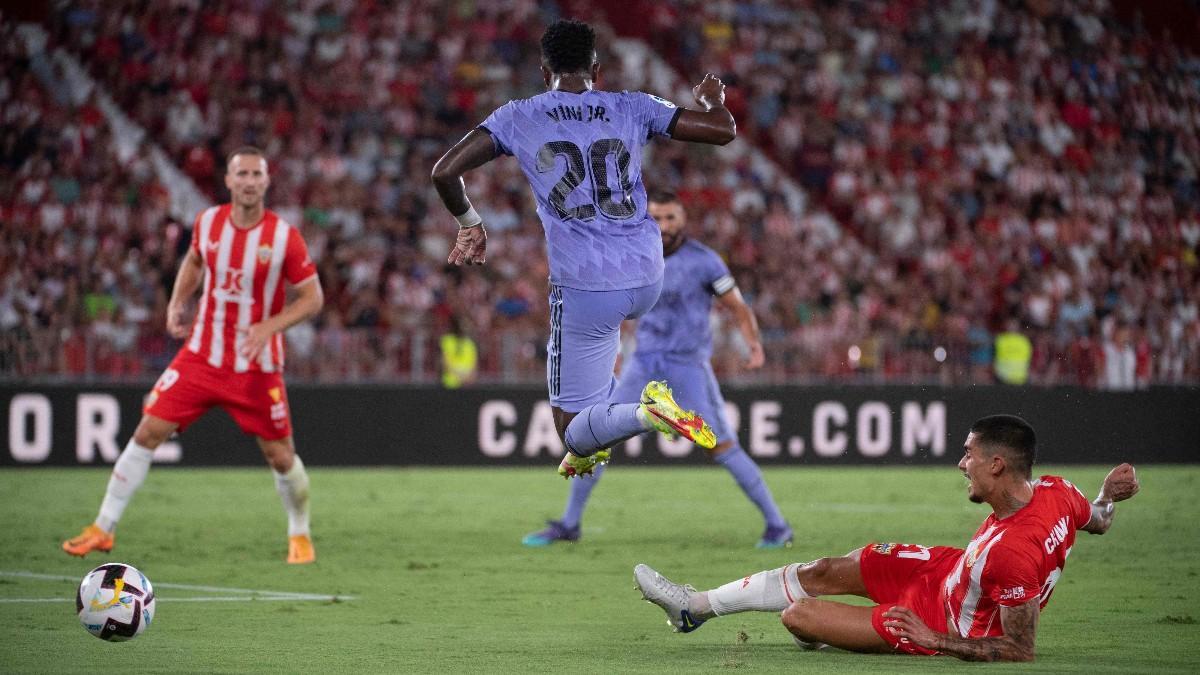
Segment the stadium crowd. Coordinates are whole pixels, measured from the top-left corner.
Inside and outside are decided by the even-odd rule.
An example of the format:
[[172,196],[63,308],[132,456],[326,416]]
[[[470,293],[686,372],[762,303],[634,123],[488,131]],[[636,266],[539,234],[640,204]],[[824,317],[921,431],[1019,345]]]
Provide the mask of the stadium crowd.
[[[776,157],[805,187],[812,201],[804,218],[764,232],[762,251],[748,241],[741,285],[754,293],[760,316],[806,340],[868,334],[922,347],[883,359],[884,370],[926,370],[930,344],[942,343],[975,366],[987,365],[991,337],[1015,317],[1033,342],[1033,374],[1041,382],[1075,381],[1127,387],[1154,381],[1195,380],[1200,353],[1197,164],[1200,159],[1200,59],[1165,38],[1120,26],[1104,0],[1069,0],[1055,3],[889,3],[699,2],[638,3],[630,27],[643,26],[645,40],[679,67],[718,72],[731,84],[731,103],[745,134]],[[806,220],[832,221],[849,230],[871,253],[828,259],[822,247],[806,239]],[[835,350],[822,371],[837,370],[842,352]],[[828,319],[802,328],[814,308]]]
[[7,374],[78,373],[91,369],[116,376],[142,373],[145,368],[161,368],[171,358],[163,330],[141,330],[146,326],[162,326],[165,319],[165,278],[177,264],[177,244],[188,232],[168,217],[168,195],[142,156],[124,165],[116,161],[115,136],[92,98],[76,106],[62,93],[46,89],[35,74],[36,68],[54,69],[47,60],[29,60],[11,22],[0,24],[0,56],[4,73],[0,88],[0,220],[0,371]]
[[[1200,224],[1196,163],[1200,157],[1200,60],[1170,43],[1119,25],[1103,1],[1039,3],[812,3],[778,2],[660,2],[629,5],[649,44],[689,78],[710,70],[726,80],[743,139],[767,151],[808,193],[801,209],[784,198],[778,183],[741,160],[679,144],[657,143],[644,172],[651,187],[675,188],[692,213],[694,234],[724,255],[763,327],[768,362],[762,380],[846,379],[958,383],[991,381],[995,339],[1011,327],[1032,341],[1030,381],[1120,388],[1200,380]],[[289,333],[289,369],[297,379],[432,379],[437,371],[436,338],[456,316],[480,342],[480,379],[539,379],[547,322],[541,229],[515,162],[498,162],[467,177],[490,234],[488,267],[463,273],[443,266],[455,224],[437,206],[427,175],[440,153],[499,104],[541,90],[537,38],[546,7],[526,0],[491,3],[218,2],[108,3],[81,0],[56,4],[50,19],[51,44],[70,49],[125,111],[216,201],[225,152],[245,142],[262,146],[272,160],[271,207],[302,228],[325,285],[327,304],[320,320]],[[123,164],[105,150],[107,127],[89,104],[73,107],[39,86],[18,46],[6,39],[0,108],[5,124],[0,190],[0,326],[5,336],[0,373],[152,377],[172,350],[161,330],[166,293],[190,224],[171,221],[160,187],[137,156]],[[737,372],[738,339],[730,321],[718,333],[718,371]],[[621,88],[620,62],[604,54],[604,86]]]

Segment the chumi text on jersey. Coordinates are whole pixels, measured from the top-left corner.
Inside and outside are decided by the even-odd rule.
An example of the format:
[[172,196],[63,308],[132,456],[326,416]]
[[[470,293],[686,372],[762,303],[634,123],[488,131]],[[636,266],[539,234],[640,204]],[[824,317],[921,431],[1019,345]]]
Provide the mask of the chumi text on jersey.
[[1052,554],[1055,549],[1066,539],[1070,531],[1068,517],[1064,516],[1057,521],[1049,533],[1049,535],[1044,541],[1044,549],[1047,555]]
[[610,122],[604,106],[583,105],[571,106],[561,104],[546,111],[546,114],[556,121],[560,122],[571,121],[589,122],[596,121]]

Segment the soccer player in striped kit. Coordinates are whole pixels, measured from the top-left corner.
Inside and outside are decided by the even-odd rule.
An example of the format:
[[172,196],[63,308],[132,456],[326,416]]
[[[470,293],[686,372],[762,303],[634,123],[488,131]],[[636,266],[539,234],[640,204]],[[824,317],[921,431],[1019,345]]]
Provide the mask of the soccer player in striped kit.
[[[1069,480],[1053,475],[1032,476],[1037,438],[1030,424],[1013,415],[994,415],[979,419],[971,426],[958,467],[967,480],[967,499],[993,509],[964,548],[884,542],[869,544],[846,554],[754,573],[705,592],[675,583],[643,564],[634,567],[635,582],[645,598],[665,611],[675,632],[691,632],[713,617],[748,611],[781,612],[781,619],[801,648],[814,649],[827,645],[855,652],[925,655],[944,654],[971,661],[1033,661],[1038,620],[1062,574],[1078,530],[1103,535],[1112,525],[1116,503],[1133,497],[1140,489],[1134,468],[1125,462],[1111,470],[1104,480],[1098,497],[1090,502]],[[873,606],[851,605],[819,598],[832,595],[855,595],[872,600]]]
[[665,383],[654,380],[645,384],[639,403],[609,404],[622,320],[638,317],[653,306],[662,287],[663,262],[661,238],[655,221],[648,216],[641,167],[643,146],[658,137],[723,146],[736,136],[736,123],[724,103],[724,84],[710,73],[692,92],[703,111],[683,109],[666,100],[640,92],[611,92],[594,89],[600,73],[593,28],[582,22],[560,19],[549,26],[542,37],[542,73],[548,92],[504,104],[454,146],[434,166],[431,178],[444,204],[460,225],[456,243],[447,260],[452,265],[485,264],[486,240],[482,219],[466,197],[463,174],[504,154],[516,157],[531,187],[546,236],[550,276],[551,337],[548,343],[547,382],[556,425],[567,451],[557,471],[566,478],[589,474],[608,459],[613,444],[650,430],[682,435],[709,449],[717,440],[703,417],[678,407]]
[[[793,532],[776,504],[757,464],[739,445],[735,429],[731,428],[726,418],[723,398],[711,366],[712,336],[709,321],[714,300],[732,314],[750,350],[745,366],[752,369],[763,366],[764,356],[756,319],[746,304],[726,264],[715,251],[686,235],[686,211],[674,193],[656,192],[649,196],[648,212],[660,226],[665,260],[663,287],[656,305],[637,322],[635,354],[626,362],[610,401],[625,403],[637,401],[643,383],[652,379],[672,382],[680,405],[695,411],[713,427],[717,445],[708,452],[713,460],[725,468],[763,516],[765,527],[758,548],[780,548],[792,544]],[[523,537],[524,545],[537,547],[581,538],[580,521],[591,493],[605,469],[598,466],[592,480],[573,481],[562,519],[548,521],[546,528]]]
[[[168,307],[167,332],[186,341],[169,367],[163,372],[146,399],[143,416],[132,437],[116,462],[97,519],[77,536],[62,543],[63,551],[81,557],[92,551],[110,552],[114,544],[114,530],[129,502],[148,474],[153,451],[173,434],[184,429],[213,407],[223,407],[245,433],[253,435],[271,469],[288,518],[288,563],[312,563],[316,557],[309,530],[309,480],[294,445],[286,390],[282,376],[284,357],[283,330],[318,313],[324,302],[318,275],[299,230],[263,206],[269,182],[268,164],[261,150],[248,146],[235,150],[228,158],[225,183],[231,194],[231,203],[208,208],[196,217],[191,244],[178,272]],[[199,307],[190,328],[186,322],[187,306],[203,282]],[[296,299],[285,303],[286,285],[294,287]]]

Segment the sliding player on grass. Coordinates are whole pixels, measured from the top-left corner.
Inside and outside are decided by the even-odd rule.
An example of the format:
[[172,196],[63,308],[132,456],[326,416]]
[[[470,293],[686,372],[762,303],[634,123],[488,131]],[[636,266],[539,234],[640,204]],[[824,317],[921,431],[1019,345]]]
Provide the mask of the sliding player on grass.
[[[96,521],[61,546],[70,555],[83,556],[92,551],[110,552],[114,544],[114,530],[129,502],[148,474],[153,451],[177,431],[181,431],[213,407],[223,407],[245,433],[254,435],[273,473],[288,519],[288,563],[310,563],[316,558],[309,530],[308,477],[294,447],[286,391],[282,377],[284,354],[283,330],[318,313],[323,303],[322,287],[299,231],[263,206],[269,182],[267,161],[259,149],[247,146],[236,150],[228,159],[225,183],[231,194],[231,203],[209,208],[197,216],[190,247],[180,267],[168,307],[167,328],[172,337],[188,339],[149,394],[140,423],[115,465]],[[203,289],[199,309],[190,329],[185,322],[187,306],[203,280]],[[296,298],[285,305],[285,284],[295,288]]]
[[[1030,477],[1035,457],[1035,434],[1028,424],[1015,416],[997,415],[980,419],[970,429],[958,467],[967,478],[969,500],[988,504],[993,510],[964,549],[891,543],[870,544],[841,557],[830,557],[753,574],[703,593],[672,582],[643,564],[635,567],[635,581],[646,599],[663,608],[676,631],[690,632],[712,617],[747,611],[782,612],[783,623],[802,647],[833,646],[852,651],[873,653],[944,654],[977,661],[1033,661],[1037,621],[1061,575],[1078,529],[1102,535],[1112,524],[1115,503],[1136,495],[1139,487],[1133,467],[1123,463],[1107,474],[1099,495],[1091,504],[1073,484],[1058,476]],[[867,607],[816,599],[825,595],[859,595],[878,604]]]
[[[650,195],[648,211],[661,228],[665,260],[663,288],[656,305],[638,321],[636,350],[623,369],[611,400],[623,403],[637,401],[643,383],[652,379],[672,382],[681,405],[698,413],[713,426],[717,444],[708,454],[729,472],[750,500],[757,506],[766,523],[758,544],[758,548],[779,548],[791,544],[793,533],[776,504],[758,466],[737,443],[736,429],[731,429],[725,416],[724,401],[711,366],[712,338],[709,320],[714,299],[732,313],[750,350],[747,368],[761,368],[764,358],[757,322],[723,260],[711,249],[685,235],[686,211],[674,193],[661,192]],[[605,469],[599,466],[591,480],[574,481],[570,486],[567,506],[561,520],[550,520],[544,530],[527,535],[522,542],[528,546],[545,546],[558,541],[577,541],[581,533],[580,522],[589,497]]]
[[543,77],[549,91],[530,98],[512,101],[499,108],[444,155],[433,168],[432,180],[444,204],[459,222],[458,237],[447,263],[458,265],[485,264],[486,238],[482,220],[467,198],[462,175],[503,155],[515,155],[531,186],[546,236],[550,275],[551,336],[548,342],[547,380],[556,426],[568,451],[558,469],[563,477],[583,476],[608,459],[611,445],[651,429],[680,434],[709,449],[716,443],[712,431],[702,418],[677,406],[664,382],[646,383],[639,403],[609,405],[622,321],[642,315],[654,305],[662,286],[663,258],[659,229],[646,212],[646,195],[641,176],[642,146],[657,136],[709,144],[726,144],[735,137],[735,121],[724,105],[724,84],[710,74],[692,92],[705,112],[683,109],[649,94],[594,90],[600,72],[593,29],[582,22],[561,20],[548,27],[542,37]]

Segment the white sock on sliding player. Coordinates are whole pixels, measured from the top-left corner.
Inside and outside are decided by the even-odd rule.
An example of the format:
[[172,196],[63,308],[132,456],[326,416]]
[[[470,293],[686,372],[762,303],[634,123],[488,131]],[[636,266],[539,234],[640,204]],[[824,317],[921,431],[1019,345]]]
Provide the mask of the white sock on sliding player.
[[701,619],[748,611],[768,611],[781,612],[797,599],[811,597],[800,584],[795,574],[800,563],[794,563],[777,569],[762,571],[726,584],[702,594],[711,607],[710,611],[704,612],[703,600],[699,600],[690,607],[694,615]]

